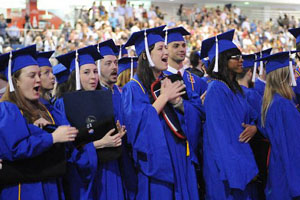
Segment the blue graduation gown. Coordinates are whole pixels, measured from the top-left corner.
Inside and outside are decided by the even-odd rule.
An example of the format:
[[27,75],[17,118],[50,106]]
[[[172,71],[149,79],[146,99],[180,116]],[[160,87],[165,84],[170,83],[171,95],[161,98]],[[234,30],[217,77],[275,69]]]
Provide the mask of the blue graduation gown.
[[[99,167],[95,181],[94,189],[98,192],[97,199],[102,200],[117,200],[128,199],[135,199],[135,190],[134,183],[136,185],[137,178],[132,164],[132,160],[129,158],[127,150],[124,143],[122,144],[123,150],[120,160],[124,169],[120,172],[119,160],[114,160],[104,163],[99,163]],[[119,120],[121,126],[123,123],[121,109],[121,94],[119,88],[114,84],[112,95],[114,110],[115,121]],[[101,87],[105,90],[109,89],[105,87]],[[126,141],[123,138],[123,143]]]
[[242,95],[233,93],[222,81],[214,80],[209,84],[204,105],[206,112],[206,121],[204,127],[204,144],[203,148],[204,154],[204,177],[206,184],[206,199],[222,200],[223,199],[253,199],[252,193],[254,189],[251,185],[248,185],[253,178],[257,175],[258,171],[252,151],[249,144],[239,142],[239,136],[244,129],[241,123],[252,124],[256,116]]
[[257,78],[255,81],[254,87],[254,91],[255,89],[263,98],[264,94],[265,86],[266,84],[264,82]]
[[275,94],[271,105],[267,113],[265,124],[265,135],[270,141],[271,145],[271,149],[269,165],[269,172],[267,184],[265,191],[266,197],[270,200],[288,200],[296,197],[300,198],[300,148],[300,132],[298,126],[300,122],[300,115],[295,106],[291,101],[277,94]]
[[259,116],[261,112],[262,99],[262,96],[256,91],[252,88],[248,88],[244,86],[241,85],[241,89],[242,88],[247,101],[252,108],[256,111]]
[[[194,199],[198,199],[197,182],[195,173],[195,169],[190,159],[187,155],[186,145],[186,141],[176,138],[167,125],[164,119],[158,114],[150,102],[149,95],[145,88],[139,81],[136,75],[134,77],[136,81],[132,80],[124,86],[122,96],[122,108],[124,115],[123,119],[127,129],[128,142],[132,145],[134,161],[138,169],[138,188],[137,199]],[[193,113],[187,110],[192,109],[192,105],[184,101],[184,107],[185,113]],[[184,130],[187,135],[188,130]]]
[[[65,186],[64,184],[64,189],[67,197],[73,200],[94,200],[96,197],[93,191],[93,181],[96,175],[98,165],[97,164],[98,160],[96,150],[93,143],[88,143],[82,148],[78,150],[74,147],[72,143],[68,143],[67,154],[68,159],[67,168],[67,172],[64,178]],[[55,101],[55,103],[52,109],[61,111],[63,117],[66,118],[63,99],[60,98]]]
[[[16,160],[30,158],[41,154],[49,149],[53,143],[52,135],[33,125],[28,124],[18,108],[15,104],[8,102],[2,102],[0,105],[0,157],[4,160],[14,161]],[[13,185],[5,187],[3,185],[0,197],[1,200],[14,199],[18,199],[19,194],[21,199],[26,200],[43,200],[50,199],[57,200],[64,199],[64,197],[59,179],[52,178],[47,181],[27,183],[22,183],[18,185]]]

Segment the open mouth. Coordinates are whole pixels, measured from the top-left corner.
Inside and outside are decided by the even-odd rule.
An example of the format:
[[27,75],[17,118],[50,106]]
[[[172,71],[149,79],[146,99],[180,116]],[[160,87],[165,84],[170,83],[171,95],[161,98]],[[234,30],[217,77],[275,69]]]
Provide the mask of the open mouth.
[[40,86],[37,86],[33,88],[36,92],[39,92]]
[[166,58],[162,58],[163,63],[164,62],[167,62],[169,60]]

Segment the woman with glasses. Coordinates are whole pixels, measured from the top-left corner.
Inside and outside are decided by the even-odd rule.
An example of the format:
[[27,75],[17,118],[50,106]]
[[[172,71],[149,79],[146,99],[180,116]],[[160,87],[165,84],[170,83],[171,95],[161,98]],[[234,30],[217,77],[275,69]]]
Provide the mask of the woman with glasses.
[[240,51],[232,41],[234,30],[232,30],[208,39],[202,42],[201,58],[209,57],[210,65],[208,69],[208,73],[213,80],[209,85],[204,104],[206,115],[206,121],[204,127],[204,140],[203,144],[204,160],[204,177],[206,184],[206,199],[220,200],[227,199],[256,199],[255,188],[251,182],[258,173],[258,171],[252,151],[248,142],[256,132],[257,128],[252,123],[257,117],[246,101],[242,96],[243,92],[236,79],[236,74],[241,73],[243,61],[242,56]]

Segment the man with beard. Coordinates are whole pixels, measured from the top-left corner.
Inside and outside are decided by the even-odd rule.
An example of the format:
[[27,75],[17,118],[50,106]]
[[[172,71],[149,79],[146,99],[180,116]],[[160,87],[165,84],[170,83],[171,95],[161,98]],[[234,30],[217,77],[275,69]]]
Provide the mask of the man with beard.
[[260,124],[260,117],[262,102],[262,96],[253,88],[254,86],[252,79],[253,74],[253,70],[255,63],[255,54],[251,54],[249,55],[243,55],[243,72],[239,74],[238,73],[236,78],[244,93],[243,95],[246,99],[248,103],[253,109],[256,113],[257,116],[256,125],[258,128],[258,132],[254,136],[249,142],[253,152],[259,171],[259,173],[255,181],[256,182],[259,199],[265,199],[264,189],[265,189],[267,178],[267,163],[269,146],[269,142],[264,137],[261,133],[262,130]]
[[[129,148],[128,150],[126,135],[122,139],[122,155],[118,162],[101,163],[102,177],[99,178],[102,184],[99,199],[120,199],[121,197],[116,198],[113,193],[110,187],[116,187],[116,178],[112,174],[116,173],[118,177],[121,175],[122,183],[125,187],[124,190],[125,199],[134,199],[136,191],[137,183],[137,179],[133,165],[132,158],[129,157]],[[112,39],[110,39],[95,45],[99,52],[104,58],[97,61],[98,73],[100,77],[100,82],[102,89],[111,91],[112,95],[114,110],[114,114],[115,120],[119,121],[122,126],[123,122],[121,108],[121,91],[116,84],[118,75],[118,64],[119,48],[117,47]],[[108,182],[111,184],[108,184],[107,180],[111,180]]]
[[184,69],[183,62],[185,60],[186,54],[186,44],[185,39],[182,37],[190,34],[187,30],[182,27],[175,27],[177,28],[168,29],[164,31],[165,35],[165,43],[167,44],[168,54],[168,69],[164,73],[168,75],[175,74],[180,74],[182,77],[186,86],[187,90],[195,91],[199,96],[203,95],[207,88],[207,83],[192,73]]

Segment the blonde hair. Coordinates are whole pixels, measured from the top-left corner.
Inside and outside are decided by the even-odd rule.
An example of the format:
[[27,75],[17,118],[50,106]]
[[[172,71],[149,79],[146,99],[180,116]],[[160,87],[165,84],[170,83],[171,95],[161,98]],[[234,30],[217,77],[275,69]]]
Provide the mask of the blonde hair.
[[131,69],[130,68],[125,70],[118,76],[116,85],[117,85],[121,88],[127,83],[131,80],[130,79]]
[[289,68],[287,67],[283,67],[285,68],[280,68],[270,72],[271,73],[267,74],[266,80],[266,84],[263,98],[261,116],[262,125],[264,128],[267,112],[272,102],[275,93],[277,93],[283,97],[291,100],[294,96],[294,93],[290,85],[290,82],[291,76],[289,72]]

